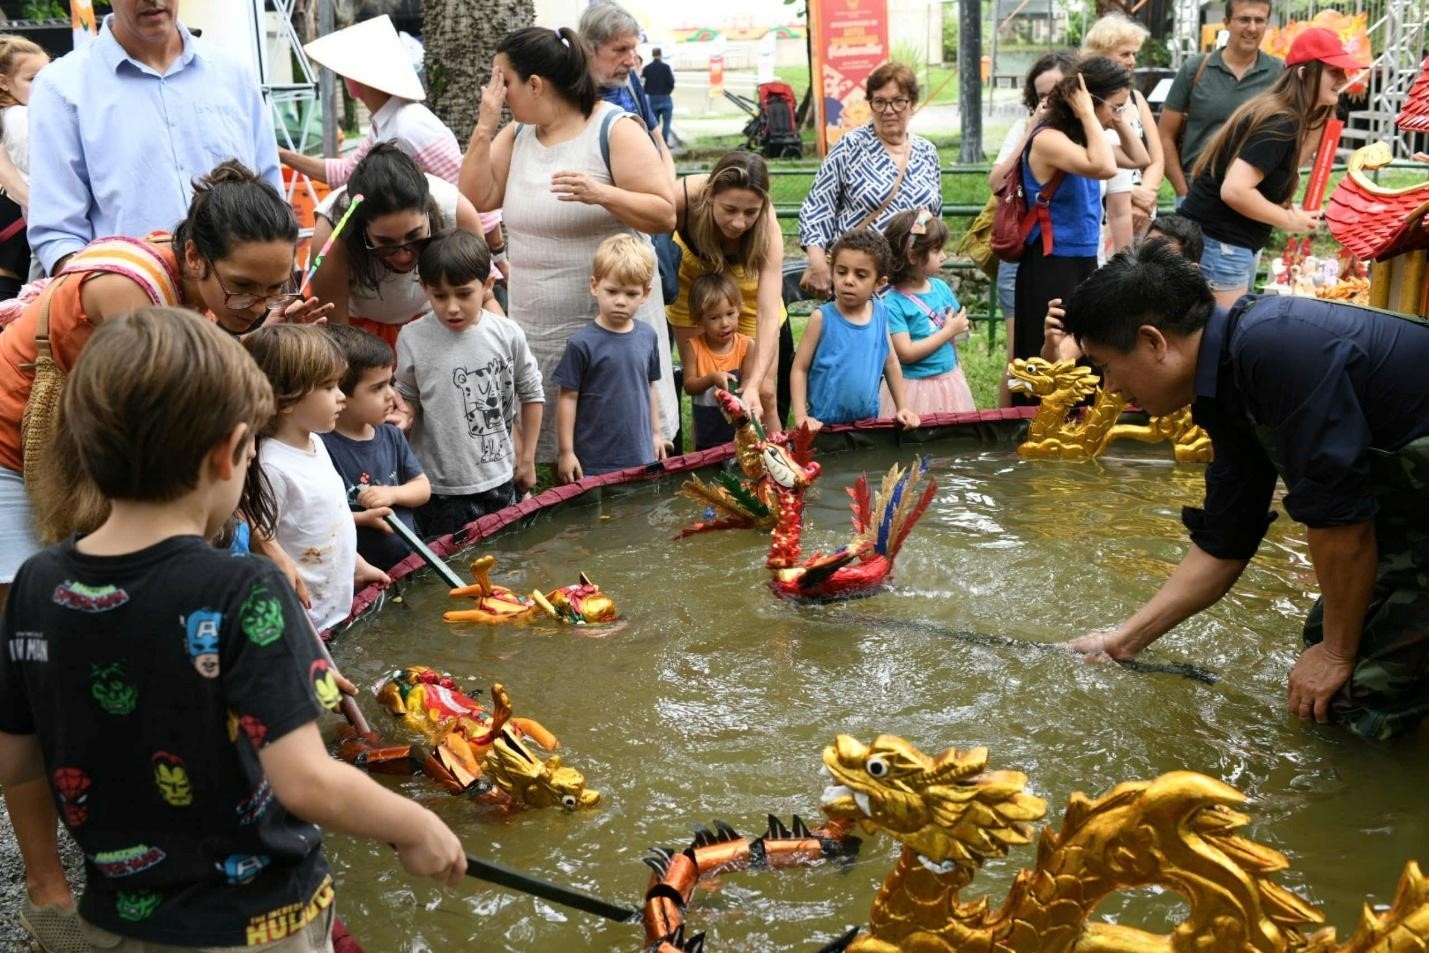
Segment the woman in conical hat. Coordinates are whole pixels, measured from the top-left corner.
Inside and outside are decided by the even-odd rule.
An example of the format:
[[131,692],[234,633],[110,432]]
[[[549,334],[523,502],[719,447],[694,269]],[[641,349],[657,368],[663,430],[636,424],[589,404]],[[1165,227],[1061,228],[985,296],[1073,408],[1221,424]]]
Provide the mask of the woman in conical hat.
[[[378,142],[391,141],[416,162],[419,170],[456,185],[463,154],[452,131],[423,103],[427,95],[390,17],[385,14],[323,36],[305,45],[304,50],[313,61],[344,77],[349,94],[363,103],[371,115],[370,132],[357,148],[341,158],[310,157],[287,149],[279,149],[280,161],[294,170],[334,187],[346,184],[360,162]],[[504,243],[499,227],[502,220],[500,210],[480,214],[481,229],[498,263],[504,260]]]

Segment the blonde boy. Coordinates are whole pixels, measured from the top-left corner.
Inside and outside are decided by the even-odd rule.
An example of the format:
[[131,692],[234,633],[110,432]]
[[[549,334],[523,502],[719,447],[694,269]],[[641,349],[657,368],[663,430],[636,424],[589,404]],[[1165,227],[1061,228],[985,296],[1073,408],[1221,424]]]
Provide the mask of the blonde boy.
[[660,378],[659,347],[656,332],[634,316],[649,295],[656,265],[652,249],[631,235],[615,235],[602,242],[595,255],[590,285],[599,310],[594,322],[572,335],[552,378],[560,388],[557,410],[558,477],[563,483],[664,459],[665,447],[660,431],[656,383]]
[[[286,953],[329,950],[334,889],[317,826],[395,844],[408,871],[454,884],[465,870],[461,844],[437,817],[328,756],[315,721],[337,695],[333,670],[319,652],[308,621],[281,573],[266,559],[218,550],[207,543],[236,508],[258,429],[273,412],[273,395],[267,380],[239,345],[216,326],[176,309],[149,308],[107,320],[95,331],[66,384],[57,450],[70,458],[112,504],[109,517],[95,532],[40,552],[20,567],[0,627],[0,786],[46,777],[64,822],[86,855],[87,887],[79,904],[87,940],[94,948],[129,953],[157,944],[188,948],[238,947]],[[284,941],[270,942],[276,912]]]

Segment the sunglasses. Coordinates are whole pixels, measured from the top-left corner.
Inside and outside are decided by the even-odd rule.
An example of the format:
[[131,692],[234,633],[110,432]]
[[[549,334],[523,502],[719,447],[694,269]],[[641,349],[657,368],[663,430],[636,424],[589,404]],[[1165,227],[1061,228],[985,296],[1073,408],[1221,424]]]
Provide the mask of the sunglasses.
[[405,252],[420,254],[434,236],[430,234],[401,243],[388,243],[374,244],[364,230],[362,237],[364,249],[379,258],[386,259],[394,257]]
[[1129,97],[1119,105],[1113,106],[1109,104],[1107,100],[1093,95],[1092,98],[1099,104],[1106,105],[1113,114],[1120,114],[1126,111],[1130,106],[1132,101]]

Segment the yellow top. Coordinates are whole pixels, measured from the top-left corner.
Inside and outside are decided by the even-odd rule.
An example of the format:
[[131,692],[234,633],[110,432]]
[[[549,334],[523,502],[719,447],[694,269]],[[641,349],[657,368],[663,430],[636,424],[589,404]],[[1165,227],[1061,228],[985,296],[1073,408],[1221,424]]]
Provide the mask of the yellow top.
[[[674,302],[666,306],[667,319],[672,326],[680,328],[692,328],[698,326],[689,312],[689,290],[697,277],[716,270],[689,249],[680,233],[676,230],[673,237],[681,252],[679,272],[679,292]],[[741,290],[741,306],[739,332],[752,338],[757,335],[757,315],[758,273],[750,273],[741,265],[728,264],[727,269]],[[780,309],[780,323],[787,319],[787,313],[781,302]]]

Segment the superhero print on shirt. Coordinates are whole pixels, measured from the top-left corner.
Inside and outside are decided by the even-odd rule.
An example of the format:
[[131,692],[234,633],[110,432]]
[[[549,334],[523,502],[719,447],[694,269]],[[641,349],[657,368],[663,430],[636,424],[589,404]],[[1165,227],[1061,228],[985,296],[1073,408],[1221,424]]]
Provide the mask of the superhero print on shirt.
[[321,707],[329,710],[336,709],[341,700],[341,693],[336,681],[331,665],[324,659],[317,659],[310,666],[310,677],[316,699]]
[[186,647],[191,660],[198,673],[205,678],[216,678],[220,672],[220,634],[223,618],[221,613],[210,609],[201,609],[193,612],[181,620],[186,632]]
[[147,890],[145,891],[117,891],[115,895],[116,914],[122,919],[131,922],[141,922],[153,914],[162,900],[162,895],[157,891]]
[[252,747],[255,751],[261,748],[266,738],[267,730],[266,725],[256,717],[249,715],[240,717],[230,710],[228,714],[228,734],[230,742],[236,742],[240,729],[248,739]]
[[240,826],[248,826],[256,822],[273,803],[274,796],[269,782],[265,775],[251,794],[236,805],[235,811],[238,816],[238,822]]
[[331,877],[326,876],[309,902],[289,904],[251,918],[246,931],[247,946],[256,946],[275,942],[297,934],[333,903],[334,893]]
[[240,627],[250,642],[261,647],[269,645],[281,637],[284,630],[284,619],[281,604],[262,584],[255,584],[240,609]]
[[216,865],[231,886],[241,886],[254,880],[271,862],[269,855],[257,854],[233,854],[226,858],[223,863]]
[[156,866],[166,858],[166,853],[160,848],[141,843],[130,847],[96,853],[91,859],[97,870],[104,876],[110,878],[117,878],[131,875]]
[[95,665],[91,666],[91,695],[105,712],[114,715],[127,715],[132,713],[137,706],[138,689],[126,680],[126,660],[119,660],[103,666]]
[[98,613],[111,610],[127,603],[129,596],[123,589],[113,585],[97,586],[89,586],[73,581],[67,581],[57,586],[53,593],[52,602],[63,607],[90,613]]
[[461,391],[469,437],[479,441],[479,462],[484,463],[503,460],[508,456],[507,447],[509,439],[502,403],[502,394],[510,393],[515,384],[510,360],[494,356],[485,366],[472,370],[461,367],[456,368],[453,375],[454,384]]
[[48,643],[44,633],[36,631],[23,631],[14,633],[8,644],[8,653],[10,661],[18,663],[25,662],[48,662]]
[[164,801],[173,807],[187,807],[193,803],[193,793],[192,784],[183,759],[176,755],[160,750],[151,757],[154,773],[155,785]]
[[88,800],[93,781],[80,768],[64,767],[53,771],[52,782],[65,824],[71,828],[81,827],[88,819]]

